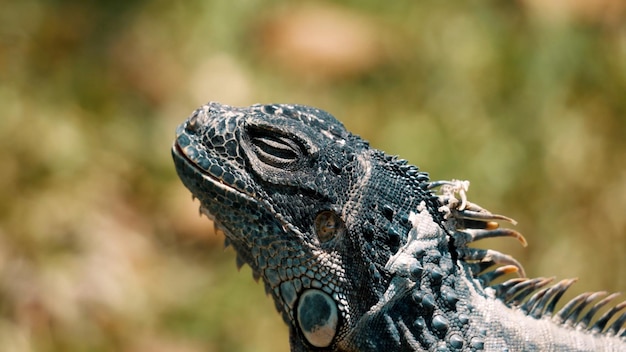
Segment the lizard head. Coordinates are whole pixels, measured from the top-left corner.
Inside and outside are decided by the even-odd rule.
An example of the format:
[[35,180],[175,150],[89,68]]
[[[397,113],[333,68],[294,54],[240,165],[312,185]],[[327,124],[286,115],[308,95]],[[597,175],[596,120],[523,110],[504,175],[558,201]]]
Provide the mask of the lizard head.
[[390,278],[384,267],[388,260],[406,240],[405,235],[410,229],[408,209],[413,209],[422,201],[431,202],[435,206],[436,199],[425,187],[428,176],[402,161],[370,148],[367,142],[350,133],[331,115],[318,109],[297,105],[256,105],[246,108],[237,108],[210,102],[196,110],[177,130],[177,136],[172,151],[178,173],[184,184],[201,203],[201,211],[213,219],[237,253],[239,263],[249,263],[255,276],[263,278],[267,292],[273,295],[277,308],[292,331],[292,344],[320,347],[330,347],[347,334],[354,321],[381,298]]
[[[221,228],[236,251],[238,265],[250,264],[255,278],[263,278],[265,286],[290,329],[292,350],[429,350],[438,345],[438,350],[461,349],[482,350],[488,343],[506,346],[510,338],[519,337],[510,346],[519,346],[524,336],[517,331],[536,326],[543,317],[554,315],[554,328],[566,330],[573,327],[587,335],[623,336],[626,302],[616,305],[591,325],[590,320],[597,310],[617,295],[611,295],[592,305],[593,301],[606,292],[580,294],[555,313],[556,303],[575,280],[563,280],[550,288],[550,278],[526,279],[521,265],[514,258],[496,251],[466,246],[484,238],[513,237],[525,245],[526,241],[517,231],[498,227],[498,221],[516,223],[511,218],[490,212],[466,199],[469,182],[456,180],[429,182],[428,176],[406,162],[369,147],[367,142],[348,132],[334,117],[318,109],[297,105],[256,105],[242,109],[210,102],[198,109],[179,127],[172,151],[177,171],[184,184],[201,203],[200,209]],[[522,277],[491,285],[500,276],[516,272]],[[485,320],[497,331],[487,334]],[[527,325],[509,324],[511,319]],[[438,187],[439,195],[431,193]]]

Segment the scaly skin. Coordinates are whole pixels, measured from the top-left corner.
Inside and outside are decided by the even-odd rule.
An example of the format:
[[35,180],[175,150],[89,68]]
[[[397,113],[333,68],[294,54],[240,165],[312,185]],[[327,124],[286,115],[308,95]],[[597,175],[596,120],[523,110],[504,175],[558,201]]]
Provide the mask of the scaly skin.
[[[554,304],[573,281],[566,280],[547,288],[548,280],[513,279],[492,287],[488,284],[498,276],[521,270],[521,266],[511,257],[496,252],[471,249],[466,244],[487,237],[515,237],[524,242],[523,237],[514,231],[498,228],[494,221],[510,219],[489,212],[466,200],[467,184],[459,181],[433,183],[416,167],[369,147],[367,142],[348,132],[334,117],[318,109],[296,105],[256,105],[243,109],[212,103],[198,109],[177,130],[177,137],[172,151],[178,174],[185,185],[201,203],[201,210],[215,221],[237,252],[237,261],[251,266],[255,277],[261,277],[290,331],[291,351],[311,351],[528,350],[626,351],[624,326],[626,314],[619,315],[626,302],[616,305],[609,313],[592,324],[575,307],[554,313]],[[599,294],[579,304],[578,308],[597,307],[592,302]],[[493,264],[504,265],[485,274],[477,275]],[[435,188],[441,188],[441,194],[432,193]]]

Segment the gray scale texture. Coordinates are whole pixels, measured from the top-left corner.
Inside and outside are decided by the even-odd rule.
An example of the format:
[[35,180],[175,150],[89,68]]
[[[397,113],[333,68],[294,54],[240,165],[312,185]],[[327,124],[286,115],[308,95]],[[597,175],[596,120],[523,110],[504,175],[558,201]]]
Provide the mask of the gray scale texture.
[[[185,186],[200,200],[202,212],[211,217],[225,233],[227,242],[237,251],[238,262],[250,265],[255,277],[261,277],[290,331],[292,351],[486,351],[520,350],[625,351],[626,347],[624,325],[626,318],[617,305],[610,322],[594,329],[580,326],[575,312],[573,325],[557,322],[551,309],[536,309],[531,317],[516,304],[506,300],[502,291],[483,283],[464,255],[468,236],[442,208],[441,198],[431,191],[428,175],[405,161],[372,148],[363,139],[350,133],[331,115],[319,109],[297,105],[257,105],[243,108],[210,103],[199,108],[179,127],[172,152],[177,171]],[[315,307],[301,306],[309,301],[321,304],[325,313],[320,316],[301,317],[302,327],[298,322],[298,312],[315,312]],[[328,301],[336,307],[336,324],[328,316]],[[558,301],[545,292],[532,297],[538,301],[546,293],[545,305]],[[299,300],[304,292],[313,292],[313,299]],[[321,321],[320,329],[312,322]]]

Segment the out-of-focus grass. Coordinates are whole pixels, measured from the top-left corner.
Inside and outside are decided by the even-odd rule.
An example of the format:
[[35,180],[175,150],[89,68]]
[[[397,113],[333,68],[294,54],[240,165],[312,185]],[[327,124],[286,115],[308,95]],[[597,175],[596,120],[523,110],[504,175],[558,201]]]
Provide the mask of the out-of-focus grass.
[[497,241],[486,244],[517,256],[532,276],[581,277],[574,290],[626,290],[626,98],[626,27],[624,5],[618,0],[559,2],[532,1],[451,3],[432,1],[357,2],[292,4],[286,1],[248,1],[235,5],[228,1],[147,2],[45,1],[25,0],[4,5],[0,20],[0,351],[288,351],[287,331],[261,287],[252,281],[247,267],[237,274],[232,250],[222,251],[222,236],[213,234],[208,219],[197,217],[197,206],[175,176],[169,153],[175,127],[195,107],[211,99],[238,106],[259,102],[294,102],[326,108],[382,150],[398,154],[430,172],[434,179],[471,179],[470,200],[517,219],[531,246],[522,250],[512,241]]

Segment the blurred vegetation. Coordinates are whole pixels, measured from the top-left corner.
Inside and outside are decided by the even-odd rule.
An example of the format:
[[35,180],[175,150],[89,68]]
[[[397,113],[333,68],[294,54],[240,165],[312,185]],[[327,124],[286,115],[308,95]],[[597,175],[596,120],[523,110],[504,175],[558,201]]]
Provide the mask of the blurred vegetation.
[[523,250],[513,241],[500,240],[484,244],[517,256],[532,276],[581,277],[571,295],[587,290],[626,291],[626,3],[620,0],[544,1],[539,0],[443,2],[439,1],[361,1],[293,3],[286,1],[147,1],[18,1],[4,3],[0,24],[0,351],[288,351],[287,330],[247,267],[236,273],[233,250],[222,250],[222,234],[215,235],[207,218],[197,216],[197,205],[175,175],[169,151],[175,128],[194,108],[211,99],[238,106],[261,102],[291,102],[317,106],[328,110],[377,147],[410,160],[438,179],[471,179],[470,200],[517,219],[531,246]]

